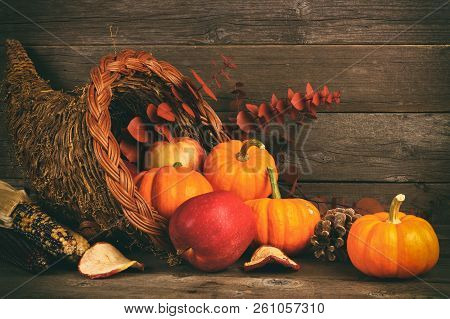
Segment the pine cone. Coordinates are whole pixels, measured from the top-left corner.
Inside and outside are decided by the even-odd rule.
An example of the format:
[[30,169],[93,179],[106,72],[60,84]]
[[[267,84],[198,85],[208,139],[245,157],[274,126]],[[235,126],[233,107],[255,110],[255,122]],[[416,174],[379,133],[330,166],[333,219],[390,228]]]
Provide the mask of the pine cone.
[[325,259],[330,261],[334,261],[337,259],[343,260],[347,258],[346,247],[346,240],[350,229],[352,225],[361,215],[356,213],[352,208],[335,208],[326,212],[325,214],[315,227],[314,234],[311,238],[311,242],[315,257],[319,259]]

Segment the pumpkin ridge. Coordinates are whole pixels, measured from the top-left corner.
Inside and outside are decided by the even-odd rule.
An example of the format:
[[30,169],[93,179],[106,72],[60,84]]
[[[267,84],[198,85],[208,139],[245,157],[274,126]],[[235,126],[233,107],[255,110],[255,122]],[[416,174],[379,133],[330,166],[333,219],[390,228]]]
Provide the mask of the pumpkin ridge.
[[[276,214],[279,218],[279,223],[284,226],[280,228],[282,231],[280,234],[281,242],[280,247],[284,247],[285,250],[289,250],[290,247],[288,247],[286,237],[289,236],[290,224],[290,220],[287,215],[285,211],[281,212],[281,214],[278,208],[278,206],[282,206],[283,204],[282,199],[272,199],[271,201],[274,211],[275,209],[274,214]],[[285,202],[289,203],[289,200]]]
[[[416,258],[412,258],[414,261],[413,265],[409,265],[411,264],[410,258],[407,258],[408,254],[411,254],[411,251],[408,253],[402,253],[401,259],[399,259],[399,267],[398,276],[401,278],[407,277],[412,275],[421,273],[425,268],[428,264],[426,262],[420,266]],[[399,230],[402,234],[398,244],[400,250],[401,248],[403,252],[407,252],[409,243],[408,245],[407,235],[412,236],[411,227],[416,226],[413,224],[409,226],[407,220],[399,225]],[[418,236],[421,237],[419,233],[414,230],[414,236]],[[414,253],[419,247],[413,247]],[[419,269],[418,264],[420,267],[420,272]]]
[[385,252],[382,245],[378,246],[378,241],[382,241],[386,245],[386,237],[390,231],[389,226],[393,224],[385,224],[385,222],[381,222],[374,225],[371,233],[370,240],[367,241],[368,245],[367,250],[369,254],[368,260],[370,260],[369,269],[372,276],[378,269],[383,269],[383,273],[388,271],[386,264],[392,261],[392,260]]
[[[228,191],[229,190],[237,189],[235,187],[237,181],[240,181],[241,175],[240,169],[239,168],[235,174],[233,171],[234,175],[232,180],[231,178],[231,183],[229,183]],[[233,165],[229,164],[233,162],[225,162],[222,164],[226,165],[226,169],[230,168],[232,171],[235,164]],[[242,196],[239,191],[238,192],[234,192],[239,196],[242,197]]]
[[[262,238],[260,236],[258,232],[259,241],[263,243],[268,243],[270,236],[270,230],[271,224],[270,226],[269,210],[269,206],[270,200],[268,199],[264,199],[262,200],[252,200],[252,202],[256,203],[254,211],[258,216],[258,220],[263,220],[264,224],[263,223],[264,235],[266,237]],[[263,216],[260,215],[261,210],[263,212]],[[259,221],[258,223],[258,229],[260,228]]]
[[[405,266],[401,265],[400,260],[402,260],[406,257],[403,256],[402,248],[404,247],[404,237],[405,237],[403,233],[402,226],[399,225],[401,227],[396,227],[397,235],[397,267],[396,276],[401,278],[402,274],[403,269],[404,271],[404,267]],[[403,225],[403,220],[401,224],[402,225]]]
[[[217,167],[219,169],[217,170],[225,173],[223,174],[228,174],[236,176],[236,175],[240,174],[239,170],[235,172],[234,169],[234,163],[230,161],[219,161],[219,163]],[[226,190],[229,191],[229,190],[233,189],[234,185],[236,179],[234,178],[228,185]],[[220,178],[217,177],[217,180],[215,177],[215,181],[219,180]]]
[[[305,225],[308,221],[305,220],[305,215],[302,213],[296,213],[297,211],[302,212],[303,208],[302,204],[298,201],[294,199],[288,201],[288,205],[291,207],[293,214],[292,214],[296,220],[296,225],[301,225],[299,226]],[[298,238],[294,239],[297,243],[301,237],[303,243],[304,239],[300,232],[298,232]],[[307,234],[307,237],[311,237],[309,236],[313,234]]]
[[276,247],[280,247],[277,242],[273,240],[278,230],[277,221],[276,219],[272,217],[273,215],[273,204],[272,206],[273,200],[268,199],[267,203],[267,207],[266,205],[265,210],[267,212],[268,226],[268,232],[267,234],[268,244]]
[[[362,268],[366,274],[371,275],[372,275],[372,272],[370,268],[371,266],[371,261],[369,253],[370,245],[371,240],[372,240],[375,235],[375,226],[382,222],[378,220],[374,222],[364,239],[357,237],[357,240],[363,241],[362,242],[365,248],[363,251],[362,264]],[[364,226],[367,227],[369,226]]]
[[[423,273],[427,271],[432,268],[437,261],[432,254],[432,253],[437,250],[432,246],[433,240],[432,236],[433,237],[434,232],[435,231],[430,231],[430,227],[432,229],[431,225],[425,220],[416,217],[416,222],[422,224],[421,227],[426,227],[428,231],[420,231],[417,229],[418,225],[416,224],[416,232],[418,232],[421,237],[423,242],[425,246],[425,250],[427,254],[426,262],[423,269],[422,269],[420,273]],[[438,242],[437,237],[436,240]]]

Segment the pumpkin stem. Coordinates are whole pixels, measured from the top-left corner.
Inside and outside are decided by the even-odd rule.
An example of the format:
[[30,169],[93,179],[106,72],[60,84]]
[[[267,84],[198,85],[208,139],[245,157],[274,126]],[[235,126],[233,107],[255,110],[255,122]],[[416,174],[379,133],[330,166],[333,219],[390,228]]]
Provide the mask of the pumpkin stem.
[[275,199],[281,199],[281,196],[277,182],[275,178],[274,169],[271,167],[267,167],[267,171],[269,178],[272,190],[272,198]]
[[251,139],[244,141],[240,150],[236,155],[236,157],[238,160],[243,162],[248,160],[249,158],[247,153],[249,148],[253,146],[255,146],[262,150],[265,150],[265,145],[260,141],[256,139]]
[[399,214],[399,210],[401,205],[405,199],[405,195],[401,194],[398,194],[398,195],[394,197],[392,201],[390,206],[389,217],[388,221],[391,223],[396,224],[401,223],[401,222],[398,216]]
[[183,166],[181,162],[175,162],[173,165],[174,168],[178,168]]

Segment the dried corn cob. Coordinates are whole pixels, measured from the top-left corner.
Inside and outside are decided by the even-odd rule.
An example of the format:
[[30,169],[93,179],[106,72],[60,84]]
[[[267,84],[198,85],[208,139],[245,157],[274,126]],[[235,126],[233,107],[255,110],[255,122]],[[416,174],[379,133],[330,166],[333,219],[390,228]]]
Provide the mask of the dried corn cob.
[[8,229],[0,229],[0,239],[1,243],[0,248],[0,260],[4,260],[20,267],[27,271],[34,273],[40,272],[48,268],[52,264],[54,257],[51,256],[42,249],[38,247],[33,243],[16,232]]
[[13,221],[12,229],[23,235],[52,256],[58,257],[67,256],[74,258],[81,257],[85,251],[89,248],[89,242],[80,235],[54,221],[50,216],[44,213],[36,206],[30,203],[20,203],[14,210],[11,216]]

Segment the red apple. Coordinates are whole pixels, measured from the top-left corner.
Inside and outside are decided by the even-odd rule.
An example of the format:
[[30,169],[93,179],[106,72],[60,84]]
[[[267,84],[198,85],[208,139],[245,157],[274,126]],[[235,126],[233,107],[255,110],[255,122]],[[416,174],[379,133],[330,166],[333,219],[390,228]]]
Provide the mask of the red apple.
[[254,215],[250,207],[246,205],[238,196],[231,192],[219,191],[197,196],[186,201],[173,214],[170,221],[169,232],[172,243],[178,252],[182,252],[182,256],[195,267],[201,270],[211,272],[225,269],[239,259],[255,237],[256,233],[256,224]]

